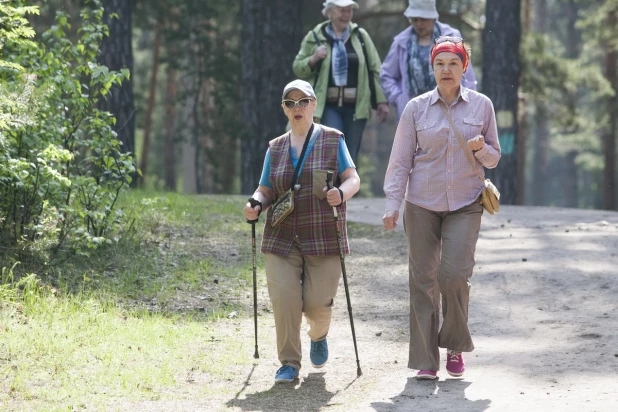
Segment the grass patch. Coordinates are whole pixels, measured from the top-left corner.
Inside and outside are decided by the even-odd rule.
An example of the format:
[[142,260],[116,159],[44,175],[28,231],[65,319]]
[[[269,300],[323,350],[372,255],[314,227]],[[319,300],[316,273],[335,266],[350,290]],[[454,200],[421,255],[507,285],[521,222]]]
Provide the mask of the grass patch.
[[[200,196],[134,191],[125,195],[120,206],[135,216],[134,231],[114,246],[94,253],[90,258],[75,257],[53,266],[36,267],[35,262],[15,265],[4,257],[0,298],[0,410],[72,410],[80,408],[107,409],[118,399],[128,402],[181,397],[176,391],[196,376],[217,376],[224,380],[229,373],[227,365],[250,363],[252,351],[240,347],[234,336],[219,336],[217,321],[231,322],[226,318],[234,311],[241,317],[251,313],[250,300],[246,298],[252,282],[250,228],[241,216],[243,198],[238,196]],[[195,387],[200,395],[207,396],[208,387]]]
[[[244,196],[195,196],[154,192],[132,191],[123,196],[119,205],[134,216],[133,230],[117,244],[95,252],[88,258],[76,257],[51,265],[38,265],[35,259],[15,265],[5,256],[0,256],[2,275],[0,286],[0,410],[30,411],[103,410],[130,410],[138,402],[209,399],[238,389],[228,384],[245,378],[240,376],[253,361],[253,346],[238,334],[252,334],[243,320],[253,315],[252,298],[251,231],[241,214]],[[380,227],[349,223],[350,237],[363,242],[388,236]],[[258,253],[258,280],[262,298],[260,302],[262,315],[269,316],[265,288],[263,256]],[[272,334],[261,328],[260,347],[273,347]],[[262,234],[262,221],[257,235]]]

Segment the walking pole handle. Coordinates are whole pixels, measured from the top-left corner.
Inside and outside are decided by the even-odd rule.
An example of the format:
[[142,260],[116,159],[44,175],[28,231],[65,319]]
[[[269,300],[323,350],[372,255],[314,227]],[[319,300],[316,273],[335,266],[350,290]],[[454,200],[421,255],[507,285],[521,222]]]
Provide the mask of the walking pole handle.
[[[253,198],[249,198],[248,201],[250,204],[252,208],[253,208],[259,204],[261,208],[261,202],[260,202]],[[254,220],[248,220],[247,218],[246,222],[250,224],[254,224],[258,222],[259,220],[259,215],[258,213],[258,218]]]
[[[334,187],[333,184],[333,172],[331,171],[327,171],[326,181],[328,190],[330,190]],[[338,216],[337,207],[333,205],[333,212],[336,223],[338,220]],[[337,225],[337,231],[339,230]]]
[[327,186],[329,190],[333,188],[332,179],[333,181],[333,172],[331,171],[327,171],[326,181],[327,185]]

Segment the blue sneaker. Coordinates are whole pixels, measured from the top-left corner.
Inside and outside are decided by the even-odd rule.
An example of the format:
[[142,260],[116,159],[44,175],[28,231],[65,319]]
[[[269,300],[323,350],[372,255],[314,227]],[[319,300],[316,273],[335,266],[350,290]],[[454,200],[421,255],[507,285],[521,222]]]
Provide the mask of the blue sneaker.
[[326,338],[318,342],[311,341],[310,358],[312,366],[316,368],[322,368],[326,363],[328,359],[328,347]]
[[299,377],[299,373],[298,369],[288,365],[284,365],[276,372],[275,379],[275,383],[284,382],[292,382]]

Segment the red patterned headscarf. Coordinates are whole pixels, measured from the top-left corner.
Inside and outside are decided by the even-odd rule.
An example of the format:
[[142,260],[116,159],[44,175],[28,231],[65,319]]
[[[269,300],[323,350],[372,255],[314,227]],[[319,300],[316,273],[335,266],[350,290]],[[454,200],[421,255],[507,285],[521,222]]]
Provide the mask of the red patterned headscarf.
[[434,45],[431,51],[431,64],[433,67],[434,60],[437,54],[444,52],[450,52],[454,53],[459,56],[462,61],[464,71],[466,71],[468,66],[468,55],[464,45],[463,41],[454,43],[450,41],[446,41]]

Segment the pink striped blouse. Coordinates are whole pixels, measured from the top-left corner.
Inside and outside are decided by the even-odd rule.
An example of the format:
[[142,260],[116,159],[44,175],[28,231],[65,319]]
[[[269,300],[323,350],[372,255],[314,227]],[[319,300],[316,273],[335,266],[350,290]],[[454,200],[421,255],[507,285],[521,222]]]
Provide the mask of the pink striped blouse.
[[[384,183],[384,190],[386,197],[386,211],[399,210],[404,198],[411,203],[433,211],[454,211],[470,204],[476,200],[482,191],[483,186],[469,162],[439,103],[442,99],[436,89],[411,100],[405,108],[397,128]],[[447,109],[464,142],[473,138],[480,134],[484,136],[485,146],[474,154],[477,171],[484,177],[484,168],[496,168],[501,155],[493,104],[487,96],[461,86],[458,98]]]

